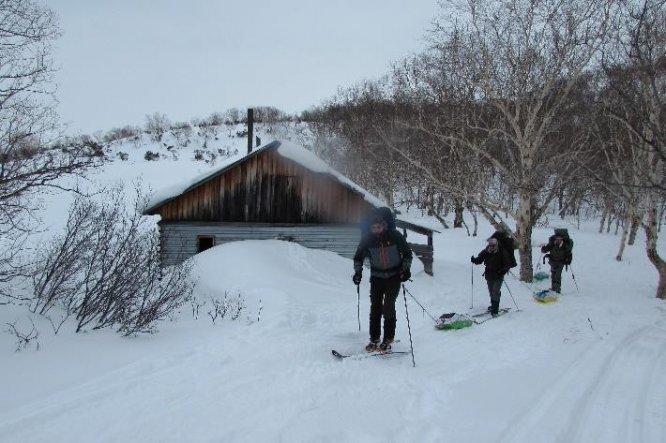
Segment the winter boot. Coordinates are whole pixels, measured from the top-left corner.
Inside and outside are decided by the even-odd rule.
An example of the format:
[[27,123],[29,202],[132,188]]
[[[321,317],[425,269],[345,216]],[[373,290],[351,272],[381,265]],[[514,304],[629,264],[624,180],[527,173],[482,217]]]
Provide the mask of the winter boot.
[[378,351],[383,353],[388,352],[391,350],[391,346],[394,341],[393,339],[389,339],[385,338],[379,346]]
[[366,345],[365,350],[367,352],[374,352],[378,350],[378,348],[379,340],[372,340]]
[[490,312],[492,316],[492,317],[496,317],[498,315],[499,307],[499,301],[495,302],[494,300],[492,303],[491,301]]

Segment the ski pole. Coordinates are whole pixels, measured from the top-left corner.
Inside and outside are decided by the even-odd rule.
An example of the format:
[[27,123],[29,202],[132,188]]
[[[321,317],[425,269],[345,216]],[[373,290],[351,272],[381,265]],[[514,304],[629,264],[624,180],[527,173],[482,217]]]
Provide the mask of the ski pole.
[[526,283],[522,281],[511,271],[509,271],[509,274],[517,281],[532,293],[536,292],[534,285],[534,284],[531,286],[527,285]]
[[407,323],[409,334],[411,357],[412,356],[413,367],[415,367],[415,362],[413,346],[411,330],[409,318],[407,305],[406,290],[404,283],[402,286],[403,290],[403,294],[405,307]]
[[519,308],[507,283],[506,284],[506,280],[503,281],[503,282],[511,297],[515,306],[516,306],[517,311],[520,311],[520,308]]
[[438,323],[438,320],[432,315],[431,314],[413,295],[410,291],[406,289],[405,285],[403,283],[403,290],[407,292],[406,293],[410,295],[410,296],[421,308],[435,323]]
[[471,304],[470,309],[473,309],[474,305],[473,304],[473,296],[474,290],[473,292],[474,284],[474,264],[471,264]]
[[572,276],[572,278],[576,287],[577,291],[578,294],[580,295],[579,287],[578,287],[573,270],[573,269],[570,263],[568,266],[571,272]]
[[360,312],[360,285],[357,285],[357,312],[358,326],[359,332],[361,331]]

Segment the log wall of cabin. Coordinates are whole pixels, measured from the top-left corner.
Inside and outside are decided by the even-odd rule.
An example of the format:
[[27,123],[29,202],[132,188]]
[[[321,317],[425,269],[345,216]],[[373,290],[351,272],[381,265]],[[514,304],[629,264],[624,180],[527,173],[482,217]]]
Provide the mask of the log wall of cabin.
[[[213,237],[213,245],[220,245],[229,242],[245,240],[265,240],[274,239],[291,241],[306,247],[331,251],[348,258],[352,258],[360,240],[361,235],[357,225],[288,225],[216,223],[168,222],[161,221],[159,225],[161,238],[162,264],[167,266],[177,264],[199,252],[197,242],[199,236]],[[433,250],[432,245],[424,245],[409,243],[411,248],[416,256],[423,262],[425,272],[433,276]]]
[[360,231],[357,225],[301,225],[218,223],[166,222],[159,222],[161,242],[161,257],[162,265],[174,265],[198,253],[197,239],[201,236],[212,237],[214,245],[219,245],[229,242],[245,240],[284,240],[294,242],[306,247],[331,251],[349,258],[353,257],[360,238]]

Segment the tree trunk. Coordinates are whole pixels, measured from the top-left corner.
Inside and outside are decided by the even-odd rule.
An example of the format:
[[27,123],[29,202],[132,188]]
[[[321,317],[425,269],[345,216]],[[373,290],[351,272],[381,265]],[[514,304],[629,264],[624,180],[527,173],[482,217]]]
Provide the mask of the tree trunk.
[[635,244],[635,243],[637,232],[640,226],[641,220],[640,216],[634,215],[632,218],[631,223],[631,227],[629,233],[629,238],[627,244],[631,246]]
[[501,218],[499,220],[486,208],[478,204],[477,207],[483,216],[495,229],[499,231],[503,231],[510,234],[513,234],[512,230],[507,226]]
[[471,204],[468,204],[468,211],[472,216],[474,224],[474,228],[473,231],[472,236],[475,237],[478,235],[478,217]]
[[531,240],[533,227],[531,218],[532,214],[532,199],[530,195],[521,194],[518,210],[518,215],[516,227],[516,238],[519,244],[520,272],[520,280],[529,283],[533,281],[533,272],[532,253]]
[[564,190],[561,186],[558,191],[558,207],[559,217],[563,220],[564,220],[566,213],[566,207],[564,204]]
[[647,255],[650,261],[655,267],[659,275],[659,279],[656,297],[660,299],[666,300],[666,263],[659,255],[657,250],[658,230],[657,209],[654,203],[654,198],[650,198],[651,206],[647,212],[647,218],[646,222],[643,226],[646,234],[646,249]]
[[628,216],[627,219],[623,224],[623,230],[621,238],[619,250],[616,256],[616,261],[622,261],[622,258],[625,247],[627,243],[627,239],[629,231],[629,226],[630,224],[628,220],[629,218]]
[[463,225],[463,214],[464,208],[463,206],[460,202],[456,200],[454,203],[454,209],[455,213],[453,225],[454,229],[457,228],[461,228]]
[[606,209],[603,210],[601,217],[600,224],[598,232],[601,234],[603,231],[603,230],[608,213]]
[[434,216],[442,225],[445,229],[449,229],[449,226],[446,221],[440,214],[440,212],[435,210],[432,205],[432,200],[428,200],[427,203],[428,210],[430,215]]

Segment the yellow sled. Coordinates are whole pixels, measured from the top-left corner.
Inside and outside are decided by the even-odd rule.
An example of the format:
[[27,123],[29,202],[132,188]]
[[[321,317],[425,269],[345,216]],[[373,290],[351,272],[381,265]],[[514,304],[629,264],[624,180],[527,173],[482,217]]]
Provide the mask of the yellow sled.
[[558,300],[559,296],[556,292],[548,290],[544,290],[533,294],[534,300],[541,303],[552,303]]

